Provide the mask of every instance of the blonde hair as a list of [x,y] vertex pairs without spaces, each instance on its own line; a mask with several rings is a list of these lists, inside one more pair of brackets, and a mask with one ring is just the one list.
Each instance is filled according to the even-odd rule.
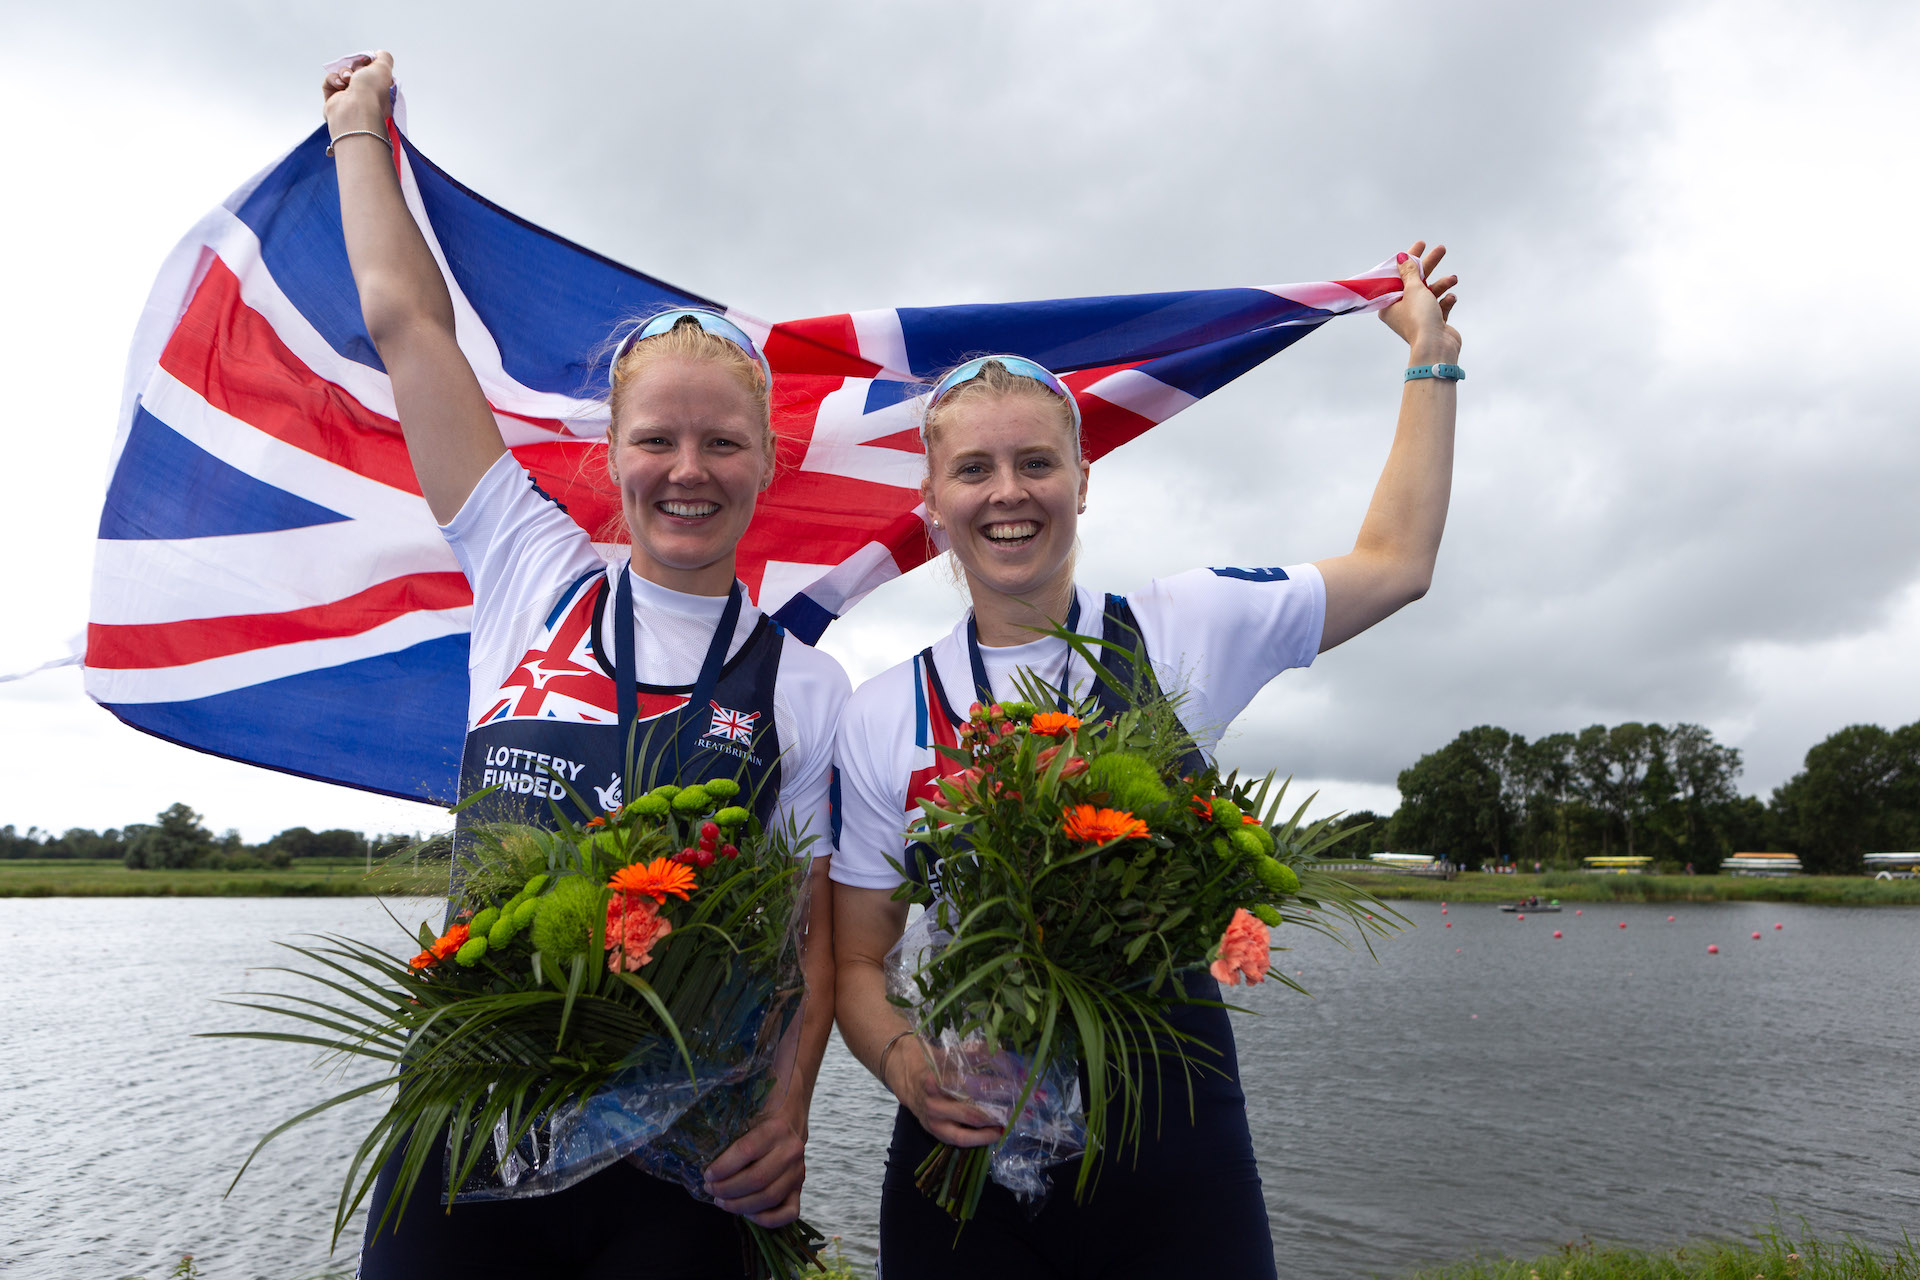
[[[1034,379],[1011,372],[999,360],[989,360],[977,375],[945,392],[938,401],[925,409],[921,433],[929,467],[937,433],[953,409],[960,404],[993,396],[1014,396],[1034,398],[1048,405],[1073,443],[1073,457],[1076,464],[1083,462],[1081,442],[1072,409],[1064,399]],[[966,361],[956,362],[955,369]]]
[[[683,317],[669,331],[631,343],[610,371],[608,439],[611,444],[625,391],[661,361],[675,359],[716,362],[749,394],[756,420],[762,429],[762,451],[771,477],[777,458],[777,440],[771,424],[770,391],[763,367],[736,343],[705,330],[691,317]],[[632,326],[624,322],[617,331],[624,331]],[[611,474],[613,453],[609,452],[609,469]]]

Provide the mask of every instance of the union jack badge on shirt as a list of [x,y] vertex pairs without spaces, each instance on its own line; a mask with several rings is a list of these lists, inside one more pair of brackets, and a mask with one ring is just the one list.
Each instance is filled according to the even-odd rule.
[[761,716],[761,712],[746,713],[723,707],[714,700],[709,703],[713,713],[711,726],[706,735],[744,744],[750,744],[754,733],[754,722]]

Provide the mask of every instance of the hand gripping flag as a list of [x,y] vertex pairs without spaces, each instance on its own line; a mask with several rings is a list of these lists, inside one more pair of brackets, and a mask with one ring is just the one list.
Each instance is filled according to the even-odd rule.
[[[85,660],[87,692],[126,724],[182,745],[283,771],[406,798],[451,803],[465,724],[470,591],[422,499],[397,425],[390,383],[363,325],[343,241],[335,177],[321,128],[201,220],[164,264],[135,336],[98,541]],[[917,492],[923,472],[915,397],[926,377],[974,353],[1018,352],[1062,373],[1082,408],[1087,456],[1097,459],[1277,353],[1336,314],[1381,309],[1400,294],[1391,261],[1353,279],[1298,285],[858,312],[770,324],[617,264],[502,211],[431,164],[396,128],[390,131],[403,192],[452,290],[459,337],[515,457],[610,554],[625,534],[605,471],[604,343],[621,320],[684,304],[721,309],[761,342],[775,373],[773,404],[783,466],[740,546],[737,571],[759,604],[808,642],[879,584],[924,562],[936,549]]]

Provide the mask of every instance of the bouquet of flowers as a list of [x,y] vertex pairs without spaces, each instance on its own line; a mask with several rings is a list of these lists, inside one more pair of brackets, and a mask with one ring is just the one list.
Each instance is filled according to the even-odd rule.
[[[720,778],[691,786],[663,785],[580,827],[557,814],[561,829],[482,828],[443,931],[420,925],[418,955],[398,959],[382,946],[331,936],[312,946],[284,944],[318,968],[281,970],[317,982],[328,994],[319,1000],[267,992],[273,1002],[242,1004],[310,1024],[300,1032],[239,1031],[215,1034],[300,1043],[384,1064],[383,1077],[341,1093],[272,1130],[253,1151],[304,1120],[371,1092],[392,1089],[395,1097],[357,1150],[338,1202],[335,1239],[391,1155],[401,1151],[400,1175],[378,1222],[396,1221],[428,1160],[445,1160],[447,1203],[535,1195],[562,1189],[624,1158],[704,1199],[703,1168],[756,1121],[774,1084],[775,1051],[797,1013],[803,991],[796,944],[806,840],[790,829],[764,830],[739,799],[739,783]],[[740,1218],[757,1275],[786,1277],[812,1264],[823,1237],[803,1221],[770,1231]]]
[[[1138,1149],[1146,1081],[1211,1068],[1190,1054],[1194,1039],[1167,1021],[1178,1005],[1195,1003],[1180,978],[1204,965],[1223,983],[1261,982],[1269,972],[1270,930],[1284,925],[1338,935],[1338,920],[1384,933],[1391,911],[1313,867],[1316,856],[1345,835],[1327,819],[1303,825],[1306,804],[1283,817],[1284,783],[1250,782],[1209,769],[1181,776],[1192,743],[1168,699],[1150,694],[1111,721],[1097,722],[1091,701],[1074,713],[1036,710],[1040,689],[1021,686],[1030,702],[971,707],[956,748],[940,748],[957,764],[908,836],[916,843],[900,894],[926,908],[890,957],[889,995],[909,1011],[943,1086],[1002,1119],[1006,1134],[991,1147],[937,1147],[917,1171],[919,1187],[962,1223],[973,1215],[988,1175],[1030,1202],[1047,1192],[1046,1164],[1081,1155],[1076,1195],[1085,1195],[1101,1151]],[[1087,646],[1104,642],[1066,636],[1106,679]],[[1079,1064],[1084,1064],[1087,1098],[1079,1099]]]

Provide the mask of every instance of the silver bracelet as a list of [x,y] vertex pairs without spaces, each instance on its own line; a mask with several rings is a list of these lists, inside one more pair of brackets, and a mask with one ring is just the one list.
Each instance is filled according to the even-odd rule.
[[901,1039],[914,1034],[913,1030],[909,1028],[892,1036],[883,1048],[879,1057],[879,1069],[878,1076],[881,1083],[891,1089],[891,1086],[886,1077],[887,1060],[896,1045]]
[[377,137],[384,145],[391,146],[391,141],[386,133],[367,130],[349,130],[331,138],[325,153],[327,157],[332,157],[334,153],[334,148],[340,140],[357,135]]

